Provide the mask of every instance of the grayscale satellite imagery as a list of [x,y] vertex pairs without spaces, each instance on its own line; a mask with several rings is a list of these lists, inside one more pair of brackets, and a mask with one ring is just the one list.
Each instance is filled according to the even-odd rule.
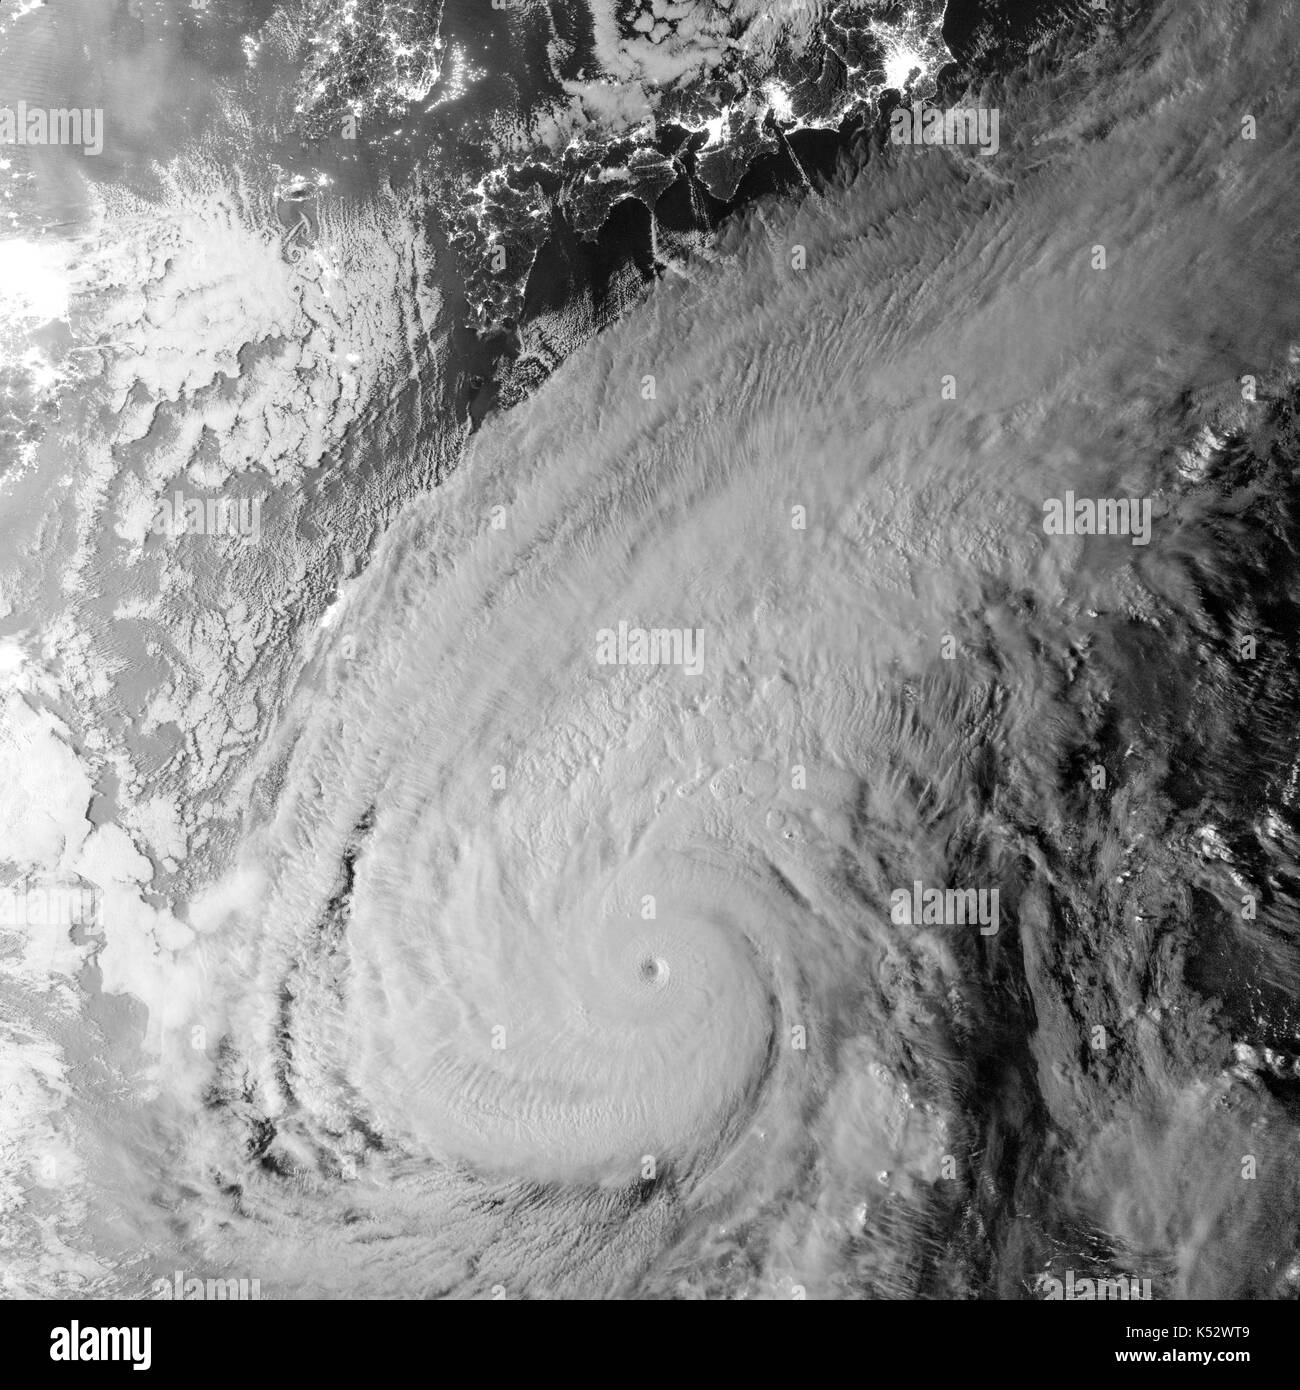
[[[0,1332],[31,1337],[48,1377],[66,1360],[190,1366],[277,1306],[327,1339],[330,1305],[449,1301],[884,1301],[901,1337],[940,1341],[914,1307],[1018,1305],[1016,1328],[1050,1325],[1038,1302],[1087,1301],[1052,1357],[1248,1361],[1252,1318],[1300,1296],[1300,4],[1273,0],[0,0]],[[169,1326],[206,1329],[204,1347],[163,1351]]]

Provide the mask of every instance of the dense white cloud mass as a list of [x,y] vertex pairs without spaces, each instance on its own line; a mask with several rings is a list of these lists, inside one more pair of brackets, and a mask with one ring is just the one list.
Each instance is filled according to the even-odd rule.
[[[265,1173],[244,1179],[237,1261],[295,1290],[558,1295],[654,1291],[817,1296],[914,1288],[977,1163],[971,1087],[1005,975],[1022,955],[1040,1026],[1026,1043],[1043,1103],[1076,1152],[1075,1203],[1130,1251],[1161,1245],[1161,1270],[1184,1293],[1233,1277],[1200,1260],[1192,1211],[1260,1220],[1206,1132],[1268,1116],[1266,1103],[1204,1114],[1229,1081],[1193,1064],[1212,1033],[1206,1016],[1158,1029],[1159,1005],[1121,977],[1154,951],[1149,906],[1188,878],[1231,903],[1234,883],[1172,835],[1157,762],[1123,642],[1181,661],[1179,631],[1206,627],[1191,576],[1229,563],[1204,519],[1218,504],[1178,476],[1174,452],[1200,428],[1250,428],[1238,368],[1285,369],[1295,310],[1270,289],[1287,272],[1271,236],[1292,196],[1277,174],[1296,159],[1277,122],[1268,153],[1239,139],[1237,111],[1272,50],[1267,25],[1244,37],[1200,16],[1171,20],[1160,59],[1143,77],[1027,95],[1004,115],[1015,153],[992,181],[975,157],[908,149],[855,184],[737,235],[727,260],[674,287],[574,358],[528,403],[484,430],[451,483],[397,521],[338,618],[271,755],[263,825],[240,856],[238,875],[195,915],[213,962],[199,1020],[229,1038],[203,1144],[246,1141],[272,1173],[308,1175],[305,1192]],[[1042,502],[1064,493],[1156,498],[1151,546],[1044,536]],[[897,926],[888,915],[891,889],[917,881],[1001,888],[1000,931]],[[619,625],[699,631],[704,670],[597,663],[598,632]],[[1084,1002],[1053,958],[1072,916],[1110,942],[1113,979]],[[1115,797],[1089,799],[1085,776],[1110,720],[1134,733],[1109,761]],[[1108,1087],[1078,1057],[1093,1021],[1123,1040]],[[1180,1193],[1145,1165],[1174,1143],[1192,1150]],[[168,1075],[210,1085],[206,1061],[182,1054]],[[1193,87],[1179,80],[1225,43],[1229,56]],[[1121,113],[1104,138],[1078,138],[1104,109]],[[1048,131],[1042,112],[1065,98],[1074,112]],[[1202,267],[1195,300],[1179,287],[1189,261]],[[945,1189],[945,1155],[967,1176]]]
[[[1117,1266],[1179,1295],[1232,1292],[1284,1273],[1290,1252],[1268,1212],[1295,1199],[1293,1123],[1251,1076],[1256,1051],[1188,985],[1207,913],[1295,990],[1293,961],[1236,915],[1246,874],[1209,823],[1215,797],[1175,796],[1175,764],[1215,769],[1235,756],[1229,717],[1248,689],[1226,652],[1244,514],[1268,503],[1268,479],[1225,474],[1221,441],[1266,437],[1269,401],[1295,386],[1294,209],[1297,97],[1283,6],[1242,30],[1211,6],[1175,6],[1145,40],[1151,63],[1110,52],[1005,99],[998,161],[959,147],[887,147],[855,181],[734,227],[718,252],[570,358],[531,399],[483,428],[449,482],[408,505],[328,612],[288,698],[269,715],[245,782],[250,817],[220,879],[159,921],[123,916],[160,945],[134,973],[109,919],[103,969],[150,1012],[108,1030],[110,1062],[138,1088],[130,1119],[80,1106],[57,1129],[24,1119],[35,1152],[71,1146],[78,1182],[116,1197],[112,1223],[65,1205],[57,1229],[92,1287],[135,1292],[175,1268],[255,1274],[268,1296],[848,1296],[1027,1292],[1068,1231],[1103,1232]],[[1153,499],[1151,541],[1044,534],[1043,502],[1065,495]],[[915,882],[1000,892],[998,930],[898,923],[890,894]],[[1283,813],[1296,751],[1281,738],[1250,815],[1263,873],[1295,853]],[[703,667],[598,662],[600,633],[621,626],[696,634]],[[35,1046],[5,1105],[43,1117],[65,1062]],[[94,883],[148,882],[123,843],[83,855]],[[232,411],[267,420],[285,375],[242,378]],[[327,368],[340,319],[297,349],[310,376],[350,402]],[[37,1285],[56,1236],[33,1219],[22,1231]],[[62,770],[62,820],[76,819],[74,772]],[[60,769],[66,733],[34,731]],[[1258,1156],[1260,1180],[1239,1181],[1243,1153]],[[218,364],[218,341],[192,371],[205,380]],[[1294,925],[1280,890],[1270,930]],[[277,299],[256,296],[272,337]]]

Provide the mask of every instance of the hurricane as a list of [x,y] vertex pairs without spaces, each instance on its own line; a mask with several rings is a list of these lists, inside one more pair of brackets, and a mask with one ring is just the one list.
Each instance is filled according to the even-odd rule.
[[[513,401],[458,437],[455,468],[389,506],[368,550],[316,594],[276,708],[254,710],[222,757],[232,806],[147,968],[110,920],[89,967],[118,982],[68,1025],[79,1066],[63,1109],[79,1195],[57,1229],[93,1291],[142,1297],[177,1270],[256,1278],[272,1298],[689,1299],[1033,1298],[1074,1274],[1148,1281],[1160,1298],[1293,1298],[1300,1289],[1296,1173],[1300,919],[1296,624],[1300,596],[1300,333],[1295,218],[1300,169],[1294,6],[1156,5],[1127,32],[1075,35],[1064,59],[988,77],[963,100],[999,112],[999,148],[892,141],[884,123],[825,178],[741,208]],[[437,423],[433,410],[377,437],[394,450]]]

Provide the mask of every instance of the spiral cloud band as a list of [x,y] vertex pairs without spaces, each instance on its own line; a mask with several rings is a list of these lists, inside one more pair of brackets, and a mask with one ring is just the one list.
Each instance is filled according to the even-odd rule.
[[[1088,142],[1043,143],[1052,101],[1090,101],[1063,86],[1004,112],[998,171],[944,148],[891,149],[860,179],[736,231],[723,251],[576,355],[528,402],[488,424],[449,483],[405,511],[339,599],[255,786],[253,831],[227,880],[192,910],[207,977],[196,1017],[223,1040],[214,1057],[172,1056],[163,1075],[203,1099],[202,1121],[183,1141],[212,1192],[184,1233],[206,1257],[288,1291],[550,1297],[644,1292],[787,1296],[967,1290],[972,1267],[943,1254],[954,1237],[1038,1250],[990,1194],[1056,1157],[1015,1145],[1045,1112],[1074,1147],[1073,1208],[1131,1251],[1160,1248],[1158,1276],[1197,1288],[1192,1216],[1172,1188],[1144,1189],[1135,1116],[1158,1113],[1144,1148],[1185,1145],[1195,1206],[1261,1218],[1199,1166],[1198,1135],[1251,1117],[1203,1114],[1191,1061],[1201,1043],[1113,1009],[1125,970],[1155,969],[1151,904],[1195,881],[1207,904],[1235,891],[1174,834],[1157,736],[1188,717],[1211,673],[1191,660],[1215,641],[1207,583],[1231,601],[1231,522],[1221,497],[1180,467],[1203,425],[1248,436],[1261,422],[1236,389],[1241,361],[1281,372],[1296,325],[1269,287],[1290,275],[1261,210],[1282,214],[1277,160],[1296,166],[1293,138],[1264,177],[1223,122],[1175,171],[1159,135],[1237,105],[1245,70],[1272,61],[1266,24],[1203,67],[1225,38],[1200,14],[1185,19],[1176,61],[1201,74],[1184,88],[1160,67],[1115,78],[1105,161]],[[1148,546],[1118,536],[1044,533],[1044,498],[1153,498]],[[996,903],[998,918],[891,920],[891,897],[916,885]],[[1081,1055],[1092,1023],[1129,1040],[1103,1103]],[[1146,676],[1163,664],[1186,670],[1192,695],[1167,698]],[[634,631],[655,639],[683,660],[632,660]],[[1209,287],[1193,302],[1173,290],[1190,258]],[[1215,217],[1186,217],[1180,200],[1211,187]],[[1094,269],[1092,243],[1110,242],[1108,269]]]

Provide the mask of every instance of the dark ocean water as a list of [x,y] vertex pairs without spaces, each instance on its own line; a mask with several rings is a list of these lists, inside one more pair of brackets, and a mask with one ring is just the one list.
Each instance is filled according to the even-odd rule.
[[[641,153],[683,163],[659,201],[623,199],[598,224],[564,161],[505,178],[467,221],[465,195],[491,174],[489,115],[510,140],[549,91],[539,32],[487,7],[446,6],[437,33],[487,72],[460,97],[411,118],[436,11],[400,13],[400,62],[369,33],[313,65],[278,11],[53,5],[22,53],[47,100],[101,91],[116,133],[90,184],[42,177],[22,207],[84,256],[68,341],[105,341],[50,419],[24,505],[75,484],[4,637],[49,619],[42,679],[24,693],[74,729],[42,753],[43,807],[62,826],[93,772],[98,827],[122,820],[149,852],[150,879],[110,835],[76,862],[111,886],[106,936],[75,970],[0,980],[12,1017],[5,1172],[57,1165],[6,1209],[18,1291],[140,1295],[175,1270],[259,1279],[265,1297],[1041,1297],[1044,1276],[1149,1278],[1160,1297],[1293,1297],[1299,1285],[1296,1176],[1300,958],[1295,208],[1300,145],[1289,6],[1238,13],[1208,4],[1134,8],[1112,25],[1063,7],[951,6],[940,97],[971,91],[1003,116],[1000,155],[888,145],[881,111],[772,140],[724,198],[711,193],[686,112]],[[155,491],[265,486],[266,538],[251,548],[164,545],[144,532]],[[620,623],[703,633],[703,672],[602,665],[595,640]],[[999,893],[997,931],[897,920],[892,897],[917,882]],[[1150,538],[1047,534],[1043,505],[1064,495],[1149,503]],[[484,290],[483,249],[497,244],[532,268]],[[596,40],[573,10],[561,35],[579,72]],[[333,132],[347,103],[361,105],[364,140]]]

